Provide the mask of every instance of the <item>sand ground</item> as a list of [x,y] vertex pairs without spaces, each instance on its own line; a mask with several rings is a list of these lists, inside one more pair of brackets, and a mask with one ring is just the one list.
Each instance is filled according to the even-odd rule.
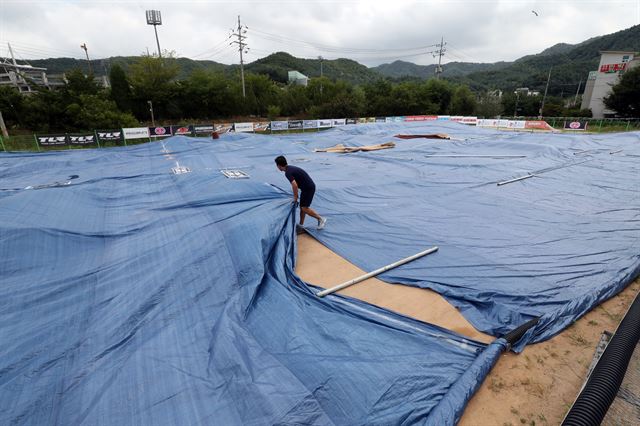
[[[498,425],[556,425],[560,423],[583,385],[590,364],[602,332],[615,330],[640,289],[640,280],[637,280],[620,294],[597,307],[560,334],[549,341],[529,346],[521,354],[507,353],[502,356],[468,405],[459,424],[465,426]],[[479,341],[490,342],[494,337],[478,332],[458,311],[435,292],[401,285],[393,285],[373,278],[343,290],[339,292],[417,319],[438,325]],[[336,285],[365,273],[306,234],[300,234],[298,238],[298,254],[296,272],[304,281],[326,288]]]

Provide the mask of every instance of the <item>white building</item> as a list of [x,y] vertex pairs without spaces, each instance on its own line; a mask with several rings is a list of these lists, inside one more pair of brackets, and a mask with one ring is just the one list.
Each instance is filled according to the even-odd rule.
[[289,84],[298,84],[306,87],[308,84],[308,77],[305,75],[299,72],[294,70],[295,71],[288,71],[288,80]]
[[611,87],[618,83],[621,75],[627,70],[640,64],[640,58],[636,52],[624,51],[601,51],[601,57],[598,70],[590,72],[586,85],[581,106],[582,109],[591,109],[594,118],[602,118],[616,115],[615,112],[607,109],[603,102],[603,98],[609,95],[611,91]]

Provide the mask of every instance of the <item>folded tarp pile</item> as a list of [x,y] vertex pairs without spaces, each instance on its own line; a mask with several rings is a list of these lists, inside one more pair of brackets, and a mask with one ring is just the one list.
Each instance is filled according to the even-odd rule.
[[[336,294],[320,300],[293,272],[295,257],[294,216],[286,181],[272,160],[280,153],[309,172],[318,185],[314,206],[331,220],[315,237],[363,269],[372,270],[436,244],[439,252],[384,274],[385,280],[436,289],[455,305],[480,330],[500,335],[537,316],[542,321],[521,340],[520,345],[550,337],[603,299],[616,293],[638,274],[638,159],[640,148],[638,134],[592,137],[508,134],[451,123],[413,123],[358,126],[317,133],[271,137],[239,134],[206,141],[177,136],[158,143],[112,149],[0,155],[0,424],[369,424],[454,423],[506,344],[502,338],[487,346],[433,326]],[[385,143],[396,133],[449,133],[456,141],[414,139],[397,142],[395,149],[341,154],[312,152],[337,143],[353,147]],[[502,186],[496,183],[535,171],[534,177]]]

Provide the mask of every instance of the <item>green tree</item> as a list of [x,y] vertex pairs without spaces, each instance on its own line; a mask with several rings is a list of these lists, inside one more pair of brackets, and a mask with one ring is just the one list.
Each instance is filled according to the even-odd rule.
[[365,85],[364,89],[366,100],[366,107],[365,114],[372,116],[378,116],[387,115],[387,110],[393,87],[389,81],[381,79],[373,83]]
[[626,117],[640,117],[640,67],[636,67],[625,72],[622,76],[618,84],[614,85],[610,94],[603,99],[604,104],[610,109],[616,112],[619,116]]
[[0,86],[0,112],[2,112],[6,125],[10,128],[19,125],[21,120],[20,115],[24,108],[23,97],[15,87],[9,86]]
[[74,98],[84,94],[88,94],[95,95],[100,91],[100,87],[95,82],[93,74],[86,76],[83,73],[80,69],[77,68],[65,74],[66,81],[63,90],[66,95]]
[[109,77],[111,89],[110,90],[110,97],[116,104],[121,111],[131,111],[131,88],[129,82],[125,73],[121,66],[117,64],[114,64],[109,71]]
[[[448,114],[449,112],[453,93],[453,89],[450,83],[444,80],[433,79],[429,79],[426,83],[422,84],[419,88],[418,94],[423,105],[424,113],[433,114]],[[437,111],[429,110],[433,105],[437,106]]]
[[181,82],[177,96],[178,100],[183,116],[202,119],[220,117],[228,117],[238,113],[241,99],[237,83],[232,82],[221,73],[217,73],[202,69],[198,69],[193,71],[186,80]]
[[487,92],[480,96],[475,109],[475,113],[478,117],[487,118],[491,118],[496,117],[502,114],[503,109],[501,101],[499,97],[491,93]]
[[137,126],[139,123],[130,113],[126,113],[119,110],[115,102],[109,99],[105,96],[97,95],[81,95],[77,101],[67,106],[65,110],[67,117],[67,121],[71,127],[81,130],[106,129]]
[[476,105],[476,97],[471,91],[468,86],[458,86],[455,90],[451,102],[451,114],[458,115],[471,115],[475,111]]
[[134,103],[133,108],[134,114],[140,118],[147,119],[148,113],[147,101],[152,101],[154,110],[156,117],[161,117],[167,115],[167,112],[173,107],[174,97],[176,94],[176,78],[179,72],[179,67],[174,58],[170,56],[165,58],[161,58],[150,56],[141,56],[136,62],[129,67],[129,81],[131,82]]

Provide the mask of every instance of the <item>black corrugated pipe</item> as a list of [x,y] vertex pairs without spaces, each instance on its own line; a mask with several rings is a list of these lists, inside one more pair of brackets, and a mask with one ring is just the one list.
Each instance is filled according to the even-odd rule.
[[562,426],[575,426],[600,425],[617,393],[625,375],[631,357],[640,337],[640,295],[638,295],[602,354],[589,378],[563,422]]
[[539,322],[539,318],[536,317],[521,325],[516,328],[505,335],[503,337],[508,343],[510,347],[518,341],[530,328],[534,326]]

